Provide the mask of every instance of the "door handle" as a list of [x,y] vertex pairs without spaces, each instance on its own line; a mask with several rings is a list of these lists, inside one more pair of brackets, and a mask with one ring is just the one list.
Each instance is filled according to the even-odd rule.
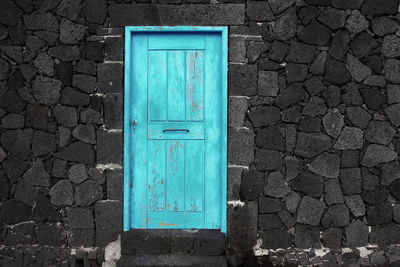
[[164,129],[163,132],[184,132],[188,133],[190,131],[187,129]]

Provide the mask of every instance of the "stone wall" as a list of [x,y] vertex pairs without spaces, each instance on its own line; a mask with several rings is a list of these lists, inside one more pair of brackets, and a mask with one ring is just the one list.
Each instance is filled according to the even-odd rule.
[[243,258],[248,266],[255,266],[257,262],[280,264],[319,264],[326,262],[335,265],[358,263],[363,265],[396,263],[400,258],[400,170],[398,154],[400,150],[400,39],[399,0],[279,0],[257,1],[229,0],[142,0],[138,1],[74,0],[0,0],[0,265],[58,264],[65,266],[79,264],[100,264],[106,260],[112,262],[122,228],[123,90],[123,65],[124,25],[229,25],[229,47],[228,232],[231,248],[227,253],[228,259]]

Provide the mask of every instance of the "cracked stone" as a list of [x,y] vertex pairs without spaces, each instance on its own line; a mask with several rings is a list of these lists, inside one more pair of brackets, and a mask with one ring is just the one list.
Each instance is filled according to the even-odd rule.
[[298,176],[291,182],[291,186],[293,190],[298,191],[309,196],[318,198],[322,195],[324,186],[324,180],[321,176],[308,173],[303,173]]
[[329,50],[329,54],[335,59],[341,61],[345,61],[346,57],[346,52],[347,52],[350,41],[350,37],[347,31],[343,30],[341,30],[336,33],[335,34],[332,44]]
[[284,109],[302,100],[306,97],[306,93],[301,84],[299,83],[295,83],[291,85],[285,90],[278,95],[275,102],[276,104],[280,109]]
[[73,204],[74,203],[73,192],[73,187],[70,181],[63,179],[58,182],[50,189],[49,194],[51,199],[51,203],[57,206],[62,206],[66,205],[68,206]]
[[74,88],[68,87],[67,87],[62,91],[61,100],[61,104],[70,106],[74,106],[76,107],[80,106],[84,107],[89,105],[90,101],[90,98],[88,94],[83,93],[79,91]]
[[31,148],[32,133],[33,133],[32,129],[25,129],[23,130],[7,130],[2,133],[0,139],[3,148],[9,152],[21,158],[22,159],[28,159]]
[[329,57],[328,58],[326,62],[326,63],[324,80],[332,83],[336,85],[342,85],[350,81],[351,79],[350,73],[346,69],[344,64],[340,62]]
[[296,8],[289,8],[280,14],[276,19],[274,27],[269,27],[269,25],[263,25],[262,32],[263,39],[268,40],[279,40],[284,41],[288,40],[296,35],[297,27],[297,23]]
[[310,63],[313,59],[316,50],[316,46],[309,45],[294,41],[292,41],[291,40],[289,53],[286,59],[286,60],[291,61],[297,63]]
[[369,124],[365,134],[365,140],[371,143],[375,143],[384,145],[388,145],[392,140],[396,132],[395,129],[392,128],[388,122],[382,121],[371,121]]
[[240,198],[246,200],[256,200],[261,193],[263,192],[264,186],[264,180],[265,180],[263,172],[259,172],[254,170],[249,170],[251,171],[245,171],[243,174],[240,191]]
[[255,142],[259,147],[274,150],[284,151],[285,147],[285,140],[277,126],[267,126],[269,127],[262,128],[257,131],[256,132],[255,138]]
[[44,168],[42,159],[37,159],[35,163],[33,165],[29,170],[27,170],[23,176],[24,181],[25,181],[32,185],[45,186],[50,186],[50,176]]
[[274,40],[272,44],[271,48],[268,54],[268,58],[277,62],[279,62],[283,61],[289,50],[289,46],[285,43],[275,40]]
[[325,70],[325,66],[327,58],[327,53],[326,51],[322,51],[317,57],[312,64],[309,69],[311,73],[315,75],[319,75],[324,74]]
[[26,105],[25,103],[16,90],[8,90],[1,96],[0,101],[0,105],[5,111],[13,113],[19,113],[23,111],[25,109]]
[[330,137],[324,134],[320,133],[305,133],[299,132],[298,135],[297,142],[295,150],[295,154],[302,157],[311,158],[316,156],[327,150],[331,147],[331,141]]
[[301,200],[301,198],[300,194],[299,194],[294,191],[291,191],[284,199],[284,203],[287,210],[292,213],[295,213],[299,204]]
[[334,149],[341,150],[351,149],[354,150],[362,148],[363,144],[363,131],[360,129],[355,127],[351,127],[345,126],[341,134],[333,147]]
[[378,225],[387,224],[391,222],[392,220],[392,209],[391,204],[387,203],[383,204],[372,206],[367,209],[367,216],[368,224],[371,225]]
[[280,111],[277,107],[271,106],[263,106],[252,110],[251,111],[248,115],[254,127],[256,127],[274,125],[280,120]]
[[355,217],[357,217],[364,216],[365,212],[365,206],[363,201],[360,195],[348,195],[350,196],[345,196],[344,199],[346,205],[354,216]]
[[306,106],[303,109],[303,114],[310,117],[315,117],[320,115],[324,115],[326,112],[327,108],[325,104],[325,100],[323,98],[315,97],[311,97],[308,102]]
[[321,222],[324,228],[341,227],[347,226],[349,223],[349,211],[347,207],[343,204],[337,204],[329,207],[322,218]]
[[85,36],[88,27],[79,24],[73,23],[73,22],[63,18],[62,20],[61,18],[60,29],[60,41],[65,44],[78,44],[82,41]]
[[76,127],[72,132],[72,136],[77,139],[86,143],[92,144],[96,144],[96,138],[95,127],[94,129],[93,125],[86,125],[80,124],[76,126]]
[[34,220],[45,221],[58,221],[60,217],[59,213],[54,206],[50,203],[49,199],[42,194],[37,194],[35,201],[35,203],[32,210],[32,217]]
[[68,171],[68,179],[74,183],[77,184],[79,184],[88,179],[88,176],[85,165],[81,163],[80,164],[76,164],[71,166]]
[[305,225],[296,225],[295,236],[295,244],[296,248],[321,248],[320,233],[319,229],[316,227],[309,226]]
[[300,40],[306,43],[315,45],[324,46],[328,44],[332,36],[332,31],[327,27],[315,21],[313,21],[308,25],[304,28],[303,32],[300,34],[299,39]]
[[361,195],[362,198],[365,203],[373,205],[380,204],[381,204],[386,200],[389,195],[389,191],[384,188],[378,187],[377,187],[370,191],[364,191]]
[[56,140],[55,135],[42,131],[35,131],[34,136],[33,134],[32,147],[33,155],[35,156],[39,156],[48,154],[56,150]]
[[271,21],[275,19],[275,18],[267,1],[250,1],[247,3],[246,12],[247,17],[249,20],[260,21]]
[[286,75],[288,83],[298,82],[303,81],[307,78],[307,74],[308,70],[307,65],[301,64],[292,63],[288,63],[285,67],[286,67]]
[[337,178],[339,174],[340,159],[337,155],[326,153],[322,153],[324,154],[319,155],[316,159],[312,161],[308,167],[311,171],[319,175],[330,178]]
[[57,14],[64,17],[68,18],[72,20],[76,20],[77,19],[81,9],[81,0],[63,0],[59,5],[57,9]]
[[274,171],[276,172],[271,172],[266,180],[265,190],[264,191],[267,196],[269,196],[277,198],[281,198],[289,194],[290,190],[290,189],[284,180],[282,174],[278,171]]
[[363,64],[355,57],[348,53],[347,56],[347,64],[345,65],[347,70],[349,71],[351,75],[357,82],[361,82],[372,73],[372,70],[367,66]]
[[77,121],[76,108],[58,105],[54,108],[53,112],[58,124],[62,126],[69,127],[73,127],[77,125]]
[[88,206],[92,204],[103,197],[103,191],[100,185],[96,182],[92,180],[88,180],[80,184],[75,187],[75,201],[77,205],[82,206]]
[[79,141],[73,143],[66,148],[61,151],[56,153],[55,156],[62,159],[75,162],[81,162],[87,164],[93,164],[95,161],[95,152],[92,146],[88,144]]
[[359,164],[359,151],[355,150],[343,150],[341,154],[341,167],[344,168],[353,167],[357,167]]
[[368,167],[373,167],[381,163],[389,162],[393,160],[397,157],[397,153],[391,149],[385,146],[376,144],[373,144],[368,146],[364,155],[361,161],[361,165]]
[[59,28],[58,20],[57,19],[52,13],[48,12],[47,13],[28,15],[24,16],[24,22],[26,29],[31,30],[43,30],[53,32],[58,32]]
[[261,54],[269,50],[270,46],[269,42],[268,44],[267,44],[263,42],[251,42],[247,47],[247,57],[249,61],[249,63],[253,63],[259,58]]
[[400,179],[400,165],[398,161],[393,161],[395,162],[384,164],[382,165],[381,170],[381,181],[382,185],[386,186],[390,185],[393,181]]
[[258,74],[258,91],[259,95],[264,96],[270,96],[274,97],[277,96],[279,90],[278,79],[278,72],[272,71],[259,71]]
[[278,14],[285,10],[286,9],[290,7],[294,4],[295,0],[268,0],[270,6],[272,11],[274,14]]
[[320,224],[320,220],[324,212],[325,207],[324,203],[314,198],[308,196],[304,196],[301,201],[298,209],[296,221],[299,223],[304,224],[315,226],[317,226]]
[[77,46],[61,45],[49,48],[49,54],[54,57],[55,57],[64,62],[70,61],[79,60],[81,56],[79,47]]
[[334,204],[339,204],[344,203],[344,200],[342,191],[338,179],[328,179],[325,185],[324,198],[327,205],[330,206]]
[[52,170],[51,172],[52,176],[59,178],[66,178],[67,176],[67,161],[62,160],[58,159],[55,159],[53,163]]
[[83,2],[83,9],[85,13],[86,19],[89,23],[90,22],[98,24],[103,24],[107,16],[107,1],[105,0],[87,0]]
[[68,208],[66,209],[67,215],[67,219],[69,223],[69,226],[74,229],[93,229],[94,227],[94,223],[93,212],[89,209],[82,208],[78,207],[74,207],[72,208]]
[[325,247],[332,248],[341,248],[342,246],[342,236],[343,234],[341,229],[337,228],[332,228],[325,230],[322,234],[322,241]]
[[269,171],[277,170],[281,170],[282,166],[282,160],[281,153],[277,151],[264,149],[256,149],[255,158],[254,164],[257,170],[262,171],[268,170]]

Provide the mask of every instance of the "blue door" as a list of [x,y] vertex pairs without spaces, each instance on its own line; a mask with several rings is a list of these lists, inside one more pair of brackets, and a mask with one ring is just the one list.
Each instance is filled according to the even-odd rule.
[[124,168],[125,172],[124,213],[125,230],[132,228],[176,228],[180,229],[191,228],[220,229],[225,232],[226,224],[226,115],[227,103],[226,72],[227,58],[226,28],[190,27],[127,27],[126,34],[125,107],[125,149]]

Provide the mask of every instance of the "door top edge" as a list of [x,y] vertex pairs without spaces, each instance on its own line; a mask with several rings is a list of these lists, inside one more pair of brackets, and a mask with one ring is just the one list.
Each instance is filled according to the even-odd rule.
[[171,32],[178,31],[190,31],[209,32],[211,31],[216,32],[222,32],[227,31],[228,27],[229,26],[126,26],[125,29],[126,32],[161,32],[166,31]]

